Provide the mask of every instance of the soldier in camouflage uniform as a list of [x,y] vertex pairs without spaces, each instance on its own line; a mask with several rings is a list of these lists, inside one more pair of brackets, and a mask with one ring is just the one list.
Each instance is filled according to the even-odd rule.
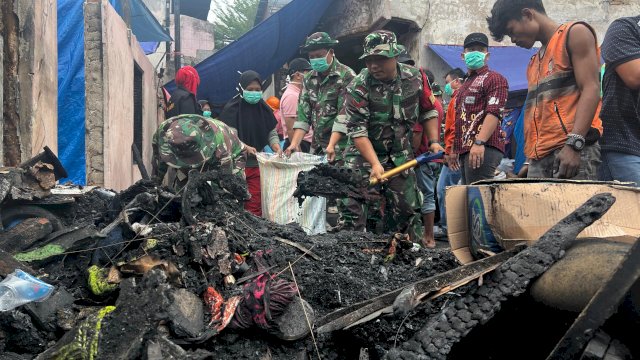
[[[368,66],[348,85],[345,100],[346,118],[339,120],[344,122],[353,143],[345,152],[345,161],[349,167],[360,170],[362,175],[380,180],[383,173],[414,158],[412,147],[412,129],[417,122],[423,125],[430,139],[438,139],[437,112],[427,110],[419,104],[424,95],[422,77],[418,69],[398,62],[397,57],[400,53],[395,34],[388,31],[380,30],[370,34],[365,38],[363,58]],[[381,188],[381,193],[386,199],[387,231],[408,233],[412,241],[421,241],[423,232],[420,209],[422,202],[422,195],[417,187],[415,172],[411,169],[385,182]],[[364,230],[367,217],[367,205],[350,198],[340,220],[345,230]],[[434,152],[441,151],[441,146],[436,142],[430,143],[430,150]]]
[[313,70],[306,75],[303,81],[303,87],[300,97],[298,111],[298,119],[294,124],[294,133],[291,145],[287,150],[287,154],[297,150],[304,135],[312,126],[314,131],[311,152],[317,155],[326,154],[330,161],[340,161],[347,142],[346,129],[343,122],[339,124],[336,120],[344,103],[344,96],[346,87],[355,76],[355,72],[350,68],[340,63],[334,54],[333,48],[339,43],[324,32],[319,32],[311,35],[307,38],[303,49],[309,56]]
[[210,119],[198,115],[186,114],[168,119],[160,125],[153,139],[153,159],[154,173],[162,182],[170,166],[176,170],[176,176],[171,186],[177,190],[186,185],[188,172],[193,169],[201,171],[206,171],[215,169],[223,172],[235,174],[244,179],[244,169],[246,161],[246,151],[245,146],[238,138],[233,129],[218,120]]

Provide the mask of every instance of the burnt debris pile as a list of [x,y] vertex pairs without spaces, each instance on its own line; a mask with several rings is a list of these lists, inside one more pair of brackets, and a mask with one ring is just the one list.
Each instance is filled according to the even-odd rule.
[[[40,209],[39,213],[9,220],[0,238],[14,245],[5,247],[0,260],[3,279],[18,268],[53,286],[54,292],[43,301],[35,301],[0,313],[0,352],[17,359],[138,358],[159,359],[250,358],[316,356],[315,346],[323,358],[346,358],[359,353],[362,347],[381,356],[397,342],[409,340],[432,307],[416,310],[422,315],[402,322],[401,318],[381,318],[345,331],[311,337],[309,327],[330,313],[403,286],[410,282],[455,268],[458,264],[447,249],[426,250],[396,245],[391,236],[343,232],[308,237],[296,224],[282,226],[254,216],[242,209],[247,190],[230,176],[210,172],[191,177],[184,189],[176,192],[143,180],[119,194],[103,189],[53,188],[27,200],[10,196],[24,185],[9,186],[2,210],[27,206]],[[19,244],[8,240],[10,236],[21,239]]]
[[[597,195],[553,227],[531,247],[520,246],[460,267],[449,248],[424,249],[411,243],[405,235],[340,232],[309,236],[297,224],[283,226],[254,216],[243,209],[248,189],[232,175],[213,172],[191,174],[185,187],[175,192],[146,179],[119,193],[104,189],[55,186],[56,180],[65,175],[45,152],[41,160],[0,171],[0,352],[3,359],[462,359],[563,358],[562,354],[586,354],[597,360],[612,355],[629,359],[629,350],[623,344],[634,344],[624,337],[635,332],[616,333],[616,329],[626,329],[630,319],[638,319],[637,309],[625,294],[637,292],[639,249],[637,244],[626,252],[619,268],[579,316],[567,311],[551,311],[527,295],[531,283],[570,251],[570,244],[583,229],[601,217],[616,200],[608,194]],[[331,195],[340,197],[362,193],[366,186],[354,180],[354,173],[337,173],[325,165],[301,175],[298,184],[299,195]],[[613,316],[620,303],[637,312],[635,316]],[[522,337],[535,337],[535,342],[520,342]]]

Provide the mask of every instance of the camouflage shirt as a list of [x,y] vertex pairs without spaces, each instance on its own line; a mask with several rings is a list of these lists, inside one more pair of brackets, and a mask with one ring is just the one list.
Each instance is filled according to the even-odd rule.
[[[316,71],[311,71],[305,77],[298,107],[298,119],[294,125],[294,129],[301,129],[308,132],[312,125],[314,130],[313,149],[316,154],[322,153],[328,144],[333,130],[346,134],[348,130],[335,121],[344,105],[344,98],[346,87],[355,77],[355,72],[347,66],[342,64],[334,57],[328,75],[324,78]],[[347,142],[347,137],[343,136],[337,147],[336,155],[339,157]]]
[[[366,68],[361,71],[347,88],[345,103],[346,118],[344,119],[350,137],[368,137],[371,142],[381,164],[392,162],[397,166],[413,158],[412,141],[412,129],[416,123],[422,124],[434,116],[434,112],[423,109],[420,105],[420,98],[423,94],[423,86],[422,77],[418,69],[404,64],[399,64],[398,75],[395,80],[388,82],[380,81],[371,76]],[[350,155],[357,150],[352,146],[347,150]]]
[[178,169],[178,172],[182,171],[183,178],[190,169],[221,169],[224,171],[230,172],[244,178],[244,170],[246,162],[246,150],[245,146],[239,139],[234,129],[216,119],[207,119],[211,127],[212,131],[204,134],[199,145],[200,153],[212,154],[205,164],[191,165],[182,162],[178,156],[174,156],[175,160],[170,164],[160,160],[161,154],[173,154],[174,152],[170,145],[162,139],[167,136],[164,132],[174,130],[167,126],[180,117],[189,117],[193,115],[183,115],[166,120],[160,125],[153,138],[152,144],[153,148],[153,161],[157,174],[161,179],[165,176],[169,166]]

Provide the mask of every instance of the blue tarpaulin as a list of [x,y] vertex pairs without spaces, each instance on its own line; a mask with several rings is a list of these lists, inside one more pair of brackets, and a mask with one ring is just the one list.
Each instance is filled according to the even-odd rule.
[[525,108],[523,107],[516,122],[513,135],[517,144],[517,149],[516,153],[514,157],[515,161],[514,168],[514,173],[516,174],[519,172],[526,161],[526,157],[524,153],[524,141],[525,143],[524,134],[524,120]]
[[84,30],[83,1],[73,0],[57,0],[58,21],[57,25],[58,37],[58,155],[69,176],[67,180],[80,185],[86,185],[85,154],[85,84],[84,51]]
[[139,42],[140,45],[146,56],[147,55],[155,53],[159,45],[159,42]]
[[[138,42],[150,42],[171,41],[172,39],[155,17],[148,9],[141,0],[130,0],[131,26],[131,32],[135,35]],[[119,0],[110,0],[111,5],[115,8],[119,15],[123,17],[122,5]]]
[[[498,72],[507,78],[510,91],[522,90],[528,88],[527,83],[526,70],[531,58],[539,50],[538,48],[526,49],[518,47],[502,46],[504,47],[489,47],[490,56],[488,64],[490,68]],[[461,57],[463,50],[463,46],[445,45],[431,45],[427,45],[450,66],[456,68],[466,69],[466,65]]]
[[[298,53],[300,45],[304,43],[305,38],[312,32],[333,0],[294,0],[279,11],[262,22],[237,40],[195,66],[201,79],[197,95],[199,99],[207,99],[213,103],[222,104],[234,97],[237,93],[236,88],[239,78],[238,71],[254,70],[261,75],[263,79],[271,75]],[[175,88],[174,82],[167,83],[167,89],[171,91]]]

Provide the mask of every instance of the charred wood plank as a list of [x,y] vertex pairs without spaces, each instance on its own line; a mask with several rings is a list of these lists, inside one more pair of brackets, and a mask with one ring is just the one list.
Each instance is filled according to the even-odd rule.
[[49,220],[45,218],[29,218],[24,220],[12,228],[1,233],[0,234],[0,247],[1,249],[10,253],[16,253],[27,249],[34,243],[52,233],[53,229],[53,226]]

